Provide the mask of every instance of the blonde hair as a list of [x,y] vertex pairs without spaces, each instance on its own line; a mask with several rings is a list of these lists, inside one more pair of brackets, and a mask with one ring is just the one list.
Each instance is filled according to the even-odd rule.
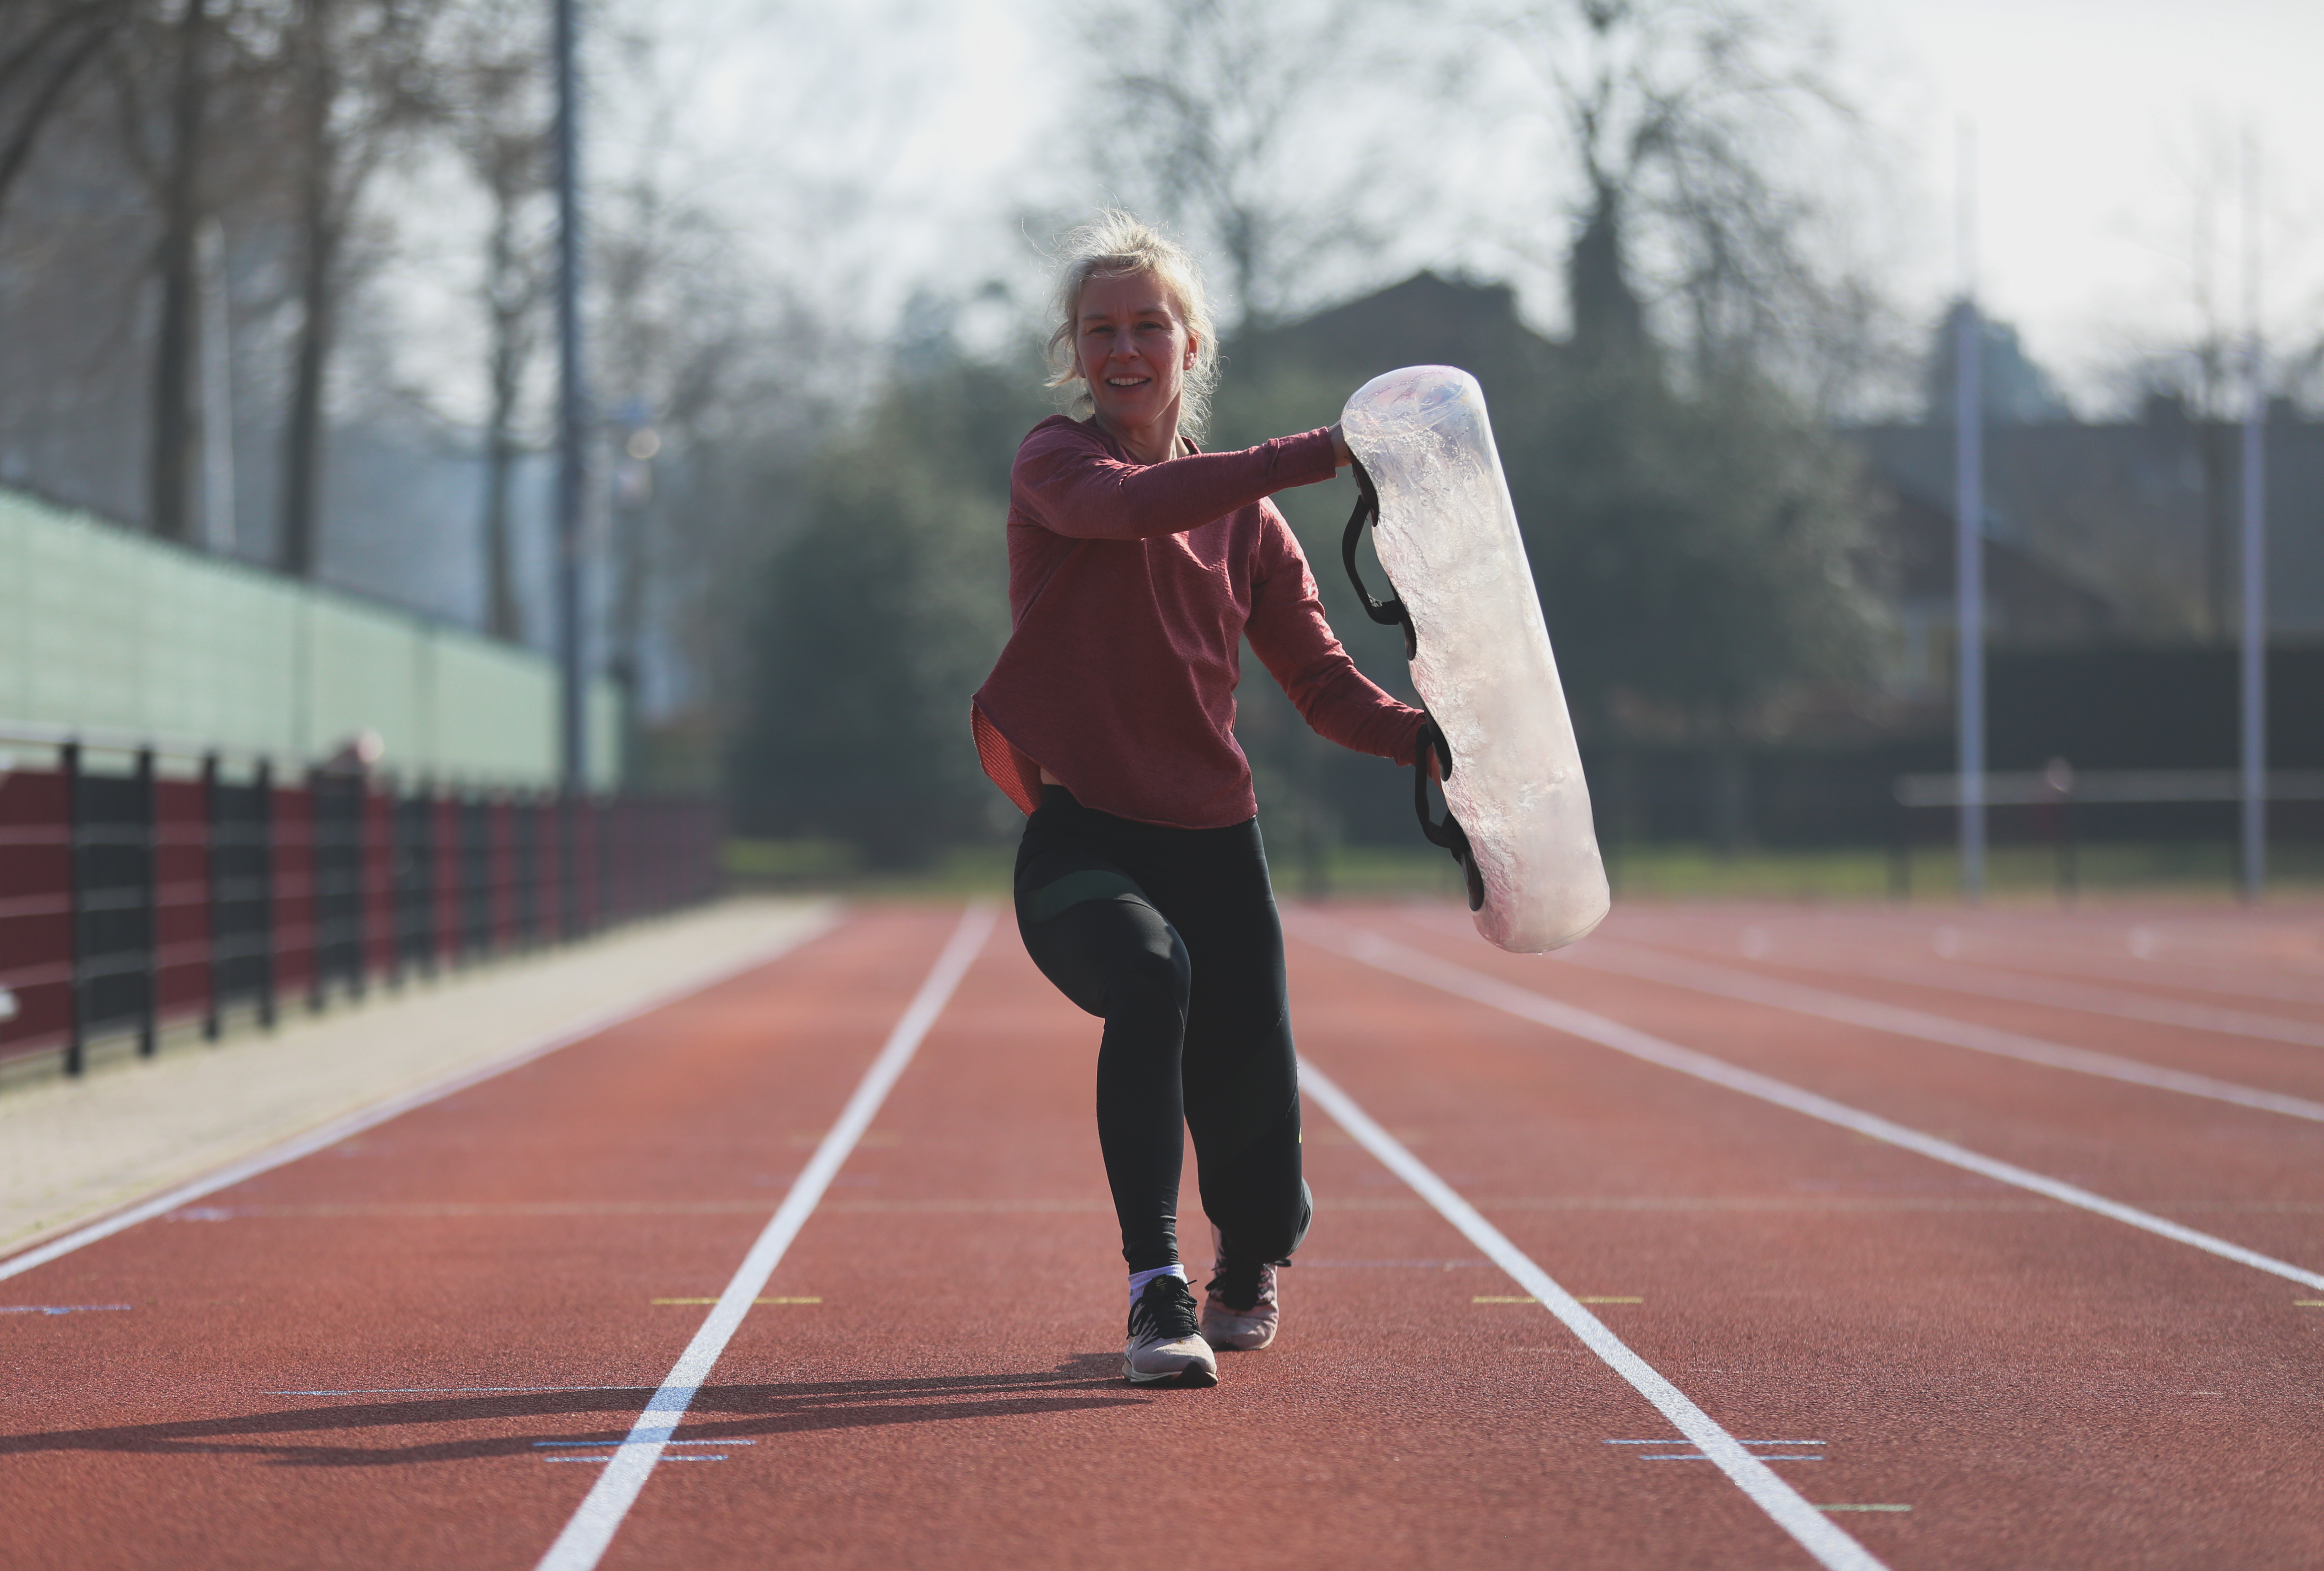
[[1220,370],[1213,317],[1200,270],[1192,254],[1165,234],[1126,212],[1110,209],[1064,236],[1056,256],[1056,285],[1052,306],[1054,326],[1046,348],[1052,390],[1084,384],[1062,401],[1075,418],[1087,418],[1093,411],[1093,401],[1079,371],[1077,350],[1079,303],[1090,279],[1151,275],[1172,295],[1196,349],[1195,360],[1183,378],[1179,423],[1182,433],[1199,438],[1204,428]]

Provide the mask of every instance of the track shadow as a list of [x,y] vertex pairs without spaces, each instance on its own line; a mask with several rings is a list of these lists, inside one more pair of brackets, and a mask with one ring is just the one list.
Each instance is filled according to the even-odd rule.
[[[363,1467],[540,1455],[537,1441],[615,1443],[622,1438],[654,1388],[642,1386],[434,1397],[390,1402],[349,1401],[213,1419],[0,1436],[0,1456],[69,1451],[152,1455],[249,1455],[287,1466]],[[820,1431],[982,1418],[1024,1418],[1146,1404],[1153,1399],[1121,1385],[1117,1355],[1086,1354],[1069,1357],[1050,1371],[1023,1373],[708,1386],[698,1392],[678,1431],[688,1441],[757,1439]],[[527,1423],[523,1433],[396,1442],[392,1432],[438,1427],[545,1419],[573,1420],[550,1426]]]

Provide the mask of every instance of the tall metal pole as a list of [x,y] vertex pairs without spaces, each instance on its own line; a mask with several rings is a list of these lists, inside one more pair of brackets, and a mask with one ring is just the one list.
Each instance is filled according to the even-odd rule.
[[583,619],[583,578],[589,418],[580,320],[581,226],[578,171],[578,88],[576,57],[576,0],[553,0],[556,93],[555,130],[558,217],[557,321],[560,371],[556,581],[557,643],[560,674],[560,781],[567,795],[578,796],[587,786],[587,717]]
[[204,491],[204,544],[211,552],[230,555],[236,551],[236,499],[229,306],[224,234],[220,222],[214,217],[204,222],[197,234],[197,267],[199,277],[201,390]]
[[1974,134],[1965,124],[1960,138],[1960,208],[1962,293],[1955,316],[1957,754],[1960,880],[1964,900],[1980,901],[1985,887],[1987,825],[1985,796],[1986,742],[1983,614],[1983,500],[1981,317],[1977,302],[1974,218]]
[[2264,891],[2266,871],[2265,556],[2264,442],[2266,405],[2259,317],[2258,167],[2256,147],[2247,130],[2244,148],[2244,241],[2246,252],[2246,407],[2241,453],[2241,602],[2240,698],[2241,759],[2241,887],[2246,901],[2258,901]]

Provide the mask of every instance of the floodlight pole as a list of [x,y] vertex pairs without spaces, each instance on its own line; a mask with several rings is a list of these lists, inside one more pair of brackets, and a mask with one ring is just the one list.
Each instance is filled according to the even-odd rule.
[[576,56],[576,0],[551,0],[553,62],[556,96],[554,138],[558,225],[556,316],[559,363],[558,470],[556,498],[555,617],[558,672],[559,810],[557,840],[561,932],[569,939],[582,931],[580,839],[588,780],[587,694],[584,657],[583,580],[589,422],[580,318],[581,225],[578,170],[578,88]]
[[559,357],[558,466],[556,497],[556,629],[560,682],[559,703],[560,785],[568,798],[578,798],[587,789],[587,713],[583,642],[583,563],[589,422],[580,320],[581,223],[578,180],[578,91],[576,60],[576,0],[552,0],[556,111],[554,130],[558,221],[556,318]]
[[1964,899],[1977,903],[1984,893],[1987,829],[1985,795],[1985,675],[1983,627],[1981,318],[1973,299],[1964,298],[1956,314],[1956,415],[1957,750],[1959,784],[1959,852],[1960,887]]
[[2241,719],[2241,882],[2244,899],[2256,902],[2263,895],[2266,874],[2265,560],[2264,441],[2264,396],[2260,379],[2261,354],[2255,334],[2247,348],[2250,383],[2249,404],[2242,431],[2241,598],[2240,701]]
[[2255,903],[2263,896],[2266,874],[2265,529],[2264,442],[2266,400],[2259,318],[2259,246],[2257,239],[2257,159],[2255,147],[2247,131],[2244,150],[2246,342],[2245,347],[2246,391],[2241,458],[2241,648],[2240,651],[2241,810],[2241,887],[2244,899]]
[[208,550],[231,556],[236,551],[236,500],[228,288],[224,234],[220,221],[211,216],[198,228],[196,239],[204,480],[203,542]]
[[1973,195],[1974,133],[1963,125],[1960,142],[1960,220],[1963,289],[1955,320],[1957,756],[1960,882],[1964,901],[1980,901],[1986,883],[1987,822],[1985,795],[1986,749],[1983,588],[1982,318],[1977,303]]

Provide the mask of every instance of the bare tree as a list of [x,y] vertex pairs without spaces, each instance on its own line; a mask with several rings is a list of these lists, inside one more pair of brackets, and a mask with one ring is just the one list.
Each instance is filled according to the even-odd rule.
[[[24,14],[30,23],[0,54],[0,100],[18,99],[0,165],[0,201],[26,171],[41,132],[60,120],[82,137],[97,131],[103,149],[75,148],[75,163],[97,154],[102,179],[125,174],[143,193],[154,235],[136,271],[158,280],[158,305],[145,386],[144,518],[153,533],[181,541],[192,536],[190,492],[198,429],[194,377],[198,356],[197,233],[223,199],[249,185],[254,147],[267,144],[265,94],[244,91],[264,70],[265,11],[248,0],[52,0]],[[226,89],[222,137],[217,94]]]
[[737,464],[754,472],[798,440],[811,378],[805,370],[819,354],[781,296],[746,269],[739,240],[713,213],[675,193],[672,172],[650,159],[603,196],[594,246],[600,379],[626,427],[651,429],[650,454],[630,454],[614,524],[609,656],[615,676],[634,693],[642,682],[649,640],[658,637],[699,680],[699,702],[722,717],[740,691],[741,630],[763,556],[773,544],[767,524],[773,498],[726,491]]
[[1775,375],[1826,408],[1845,399],[1844,382],[1894,365],[1874,343],[1895,335],[1893,317],[1864,278],[1835,273],[1820,257],[1829,205],[1810,184],[1806,156],[1817,135],[1858,137],[1855,115],[1832,83],[1828,39],[1781,4],[1751,5],[1723,0],[1527,0],[1488,13],[1488,37],[1514,45],[1548,99],[1546,108],[1579,188],[1580,230],[1565,261],[1577,348],[1646,348],[1654,326],[1681,349],[1676,369],[1702,386],[1744,369]]
[[170,143],[161,192],[161,236],[156,255],[161,287],[154,363],[149,462],[149,525],[156,535],[180,541],[190,537],[189,493],[197,431],[193,409],[198,295],[196,234],[206,210],[201,188],[206,96],[211,64],[208,57],[210,0],[186,0],[174,29],[174,78],[169,118]]
[[[2116,377],[2135,400],[2175,399],[2188,418],[2185,429],[2200,469],[2202,496],[2200,606],[2203,635],[2218,640],[2233,637],[2235,501],[2237,487],[2236,422],[2242,417],[2245,392],[2230,239],[2239,171],[2236,144],[2223,126],[2200,126],[2190,143],[2174,148],[2164,161],[2174,166],[2184,205],[2172,216],[2172,228],[2153,237],[2154,249],[2172,258],[2181,273],[2182,329],[2161,335],[2144,328],[2134,335],[2127,363]],[[2296,370],[2296,361],[2287,360],[2277,374]]]
[[431,118],[435,106],[426,80],[430,28],[447,0],[299,0],[286,52],[294,87],[298,166],[294,210],[300,246],[297,292],[300,307],[284,437],[281,519],[277,545],[279,567],[296,577],[312,577],[318,561],[318,528],[327,415],[325,398],[340,292],[342,255],[363,192],[400,137]]
[[544,8],[527,0],[469,0],[452,30],[447,68],[439,74],[452,141],[489,201],[482,301],[487,322],[488,409],[483,438],[485,473],[482,520],[485,628],[496,637],[521,640],[524,627],[513,570],[512,494],[515,466],[525,447],[517,427],[527,377],[540,342],[541,312],[551,277],[547,240],[552,230],[544,204],[551,169]]
[[[274,12],[266,0],[32,0],[0,13],[0,161],[5,235],[16,274],[9,292],[27,317],[14,324],[7,343],[14,373],[47,390],[15,400],[14,419],[32,418],[24,450],[46,450],[24,475],[124,517],[140,517],[164,537],[190,537],[191,487],[200,422],[195,391],[200,345],[196,236],[208,218],[236,202],[262,211],[281,138],[270,90]],[[146,421],[118,418],[124,403],[143,406]],[[155,310],[137,308],[149,289]],[[91,423],[82,406],[105,411]]]
[[0,209],[26,168],[42,134],[74,90],[87,80],[89,68],[128,15],[130,0],[21,0],[0,14]]
[[1386,8],[1375,0],[1102,0],[1081,12],[1081,31],[1088,53],[1106,72],[1100,87],[1082,97],[1098,111],[1082,128],[1093,171],[1116,198],[1171,223],[1223,262],[1229,331],[1260,327],[1314,300],[1318,263],[1362,250],[1379,237],[1365,188],[1384,171],[1361,142],[1332,146],[1333,106],[1345,104],[1376,68],[1370,41],[1371,23]]
[[[202,212],[198,191],[210,0],[186,0],[174,22],[121,0],[67,0],[33,12],[0,62],[0,92],[22,88],[0,163],[0,204],[28,165],[40,136],[78,88],[110,83],[128,164],[152,190],[161,231],[152,258],[161,280],[160,312],[148,390],[151,413],[146,469],[147,521],[155,534],[176,540],[188,537],[188,491],[194,436],[190,391],[195,345],[195,232]],[[168,107],[161,115],[147,115],[140,80],[147,74],[168,79]],[[164,145],[157,152],[148,147],[149,133],[159,130]]]
[[1818,207],[1783,157],[1803,120],[1849,121],[1825,72],[1821,40],[1779,11],[1717,0],[1536,0],[1493,17],[1494,34],[1517,43],[1541,87],[1578,195],[1579,230],[1563,261],[1572,317],[1571,344],[1532,441],[1517,445],[1510,481],[1534,531],[1536,573],[1582,721],[1619,747],[1656,733],[1703,747],[1715,841],[1729,850],[1750,839],[1745,747],[1801,684],[1862,673],[1878,612],[1852,574],[1865,519],[1852,463],[1824,425],[1835,394],[1831,351],[1878,308],[1868,287],[1828,276],[1812,254]]
[[150,415],[145,468],[145,514],[149,528],[164,538],[188,537],[188,492],[194,437],[190,378],[195,361],[195,230],[202,212],[198,191],[208,63],[203,46],[209,23],[207,0],[188,0],[174,21],[155,7],[124,6],[105,20],[99,40],[100,79],[109,90],[120,155],[148,193],[160,231],[150,262],[159,277],[160,311],[146,390]]

